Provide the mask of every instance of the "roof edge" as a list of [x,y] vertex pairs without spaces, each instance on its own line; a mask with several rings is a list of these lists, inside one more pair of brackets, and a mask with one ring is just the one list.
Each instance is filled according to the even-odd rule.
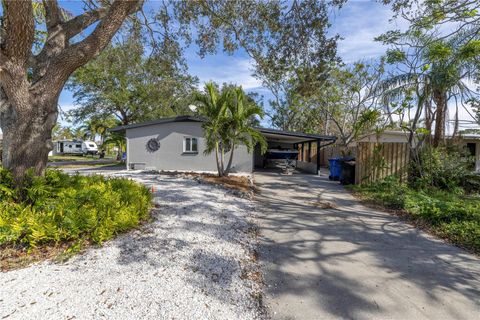
[[170,117],[166,118],[162,118],[145,122],[127,125],[119,126],[113,128],[107,129],[110,132],[119,132],[124,131],[127,129],[129,129],[141,127],[158,124],[168,123],[173,122],[203,122],[205,121],[204,117],[183,115],[183,116]]
[[320,140],[337,141],[337,136],[325,135],[309,134],[301,132],[297,132],[280,130],[276,129],[259,127],[255,127],[255,130],[256,129],[263,133],[277,134],[279,135],[290,136],[294,137],[305,138],[313,140]]
[[[196,116],[183,115],[180,116],[165,118],[158,119],[135,124],[120,126],[108,129],[109,132],[121,132],[129,129],[159,124],[175,122],[206,122],[206,117]],[[288,136],[304,138],[312,140],[323,140],[334,141],[338,138],[336,136],[324,135],[309,134],[301,132],[284,131],[276,129],[259,127],[254,128],[258,130],[263,133],[267,133]]]

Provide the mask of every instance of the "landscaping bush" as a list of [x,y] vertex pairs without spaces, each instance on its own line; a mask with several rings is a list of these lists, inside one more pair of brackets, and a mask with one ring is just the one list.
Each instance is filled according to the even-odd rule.
[[460,192],[457,193],[432,187],[420,189],[415,189],[399,182],[395,177],[389,177],[385,180],[368,185],[354,186],[355,190],[359,192],[369,200],[391,209],[402,210],[407,213],[415,220],[419,220],[427,224],[437,233],[448,238],[453,242],[459,245],[470,248],[477,252],[480,252],[480,197],[477,195],[465,195]]
[[409,174],[410,179],[410,183],[414,188],[419,189],[434,187],[455,192],[460,188],[467,187],[466,181],[474,183],[468,185],[470,191],[480,191],[480,189],[474,189],[476,186],[474,179],[472,176],[472,170],[471,166],[474,161],[471,156],[458,149],[437,148],[425,147],[419,153],[417,161],[412,161]]
[[95,243],[101,243],[119,233],[136,226],[143,220],[147,218],[151,201],[151,194],[147,188],[131,180],[116,178],[106,178],[102,176],[83,176],[77,175],[71,176],[56,170],[47,170],[44,177],[28,176],[24,187],[19,190],[13,189],[13,182],[9,171],[0,168],[0,246],[11,245],[21,245],[27,248],[32,248],[46,244],[57,244],[63,242],[73,242],[83,240]]

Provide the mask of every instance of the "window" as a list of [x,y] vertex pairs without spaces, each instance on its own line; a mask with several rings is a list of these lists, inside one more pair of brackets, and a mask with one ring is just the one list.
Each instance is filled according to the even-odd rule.
[[90,144],[87,146],[91,147],[95,147],[95,145],[94,144]]
[[82,145],[78,144],[74,147],[79,148],[81,148],[81,146]]
[[183,148],[184,153],[198,153],[198,142],[197,138],[185,137],[184,139]]
[[467,152],[468,152],[470,156],[475,156],[476,154],[476,143],[468,143],[466,144]]

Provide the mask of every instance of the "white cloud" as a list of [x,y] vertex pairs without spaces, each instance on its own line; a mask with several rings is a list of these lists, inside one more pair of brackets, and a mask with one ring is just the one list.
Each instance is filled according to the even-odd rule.
[[260,81],[252,76],[253,70],[254,69],[253,62],[250,58],[243,58],[222,54],[218,54],[213,56],[208,56],[203,59],[197,58],[192,58],[189,62],[189,72],[199,78],[200,82],[199,86],[203,88],[204,82],[213,81],[220,84],[223,83],[233,83],[242,86],[245,90],[256,88],[261,86],[261,81]]
[[379,42],[374,41],[374,38],[389,30],[405,28],[405,22],[401,21],[389,21],[392,16],[392,12],[389,7],[377,2],[367,1],[350,1],[331,18],[332,26],[330,32],[333,34],[338,34],[344,39],[338,42],[338,53],[347,64],[356,60],[376,58],[385,53],[386,47]]

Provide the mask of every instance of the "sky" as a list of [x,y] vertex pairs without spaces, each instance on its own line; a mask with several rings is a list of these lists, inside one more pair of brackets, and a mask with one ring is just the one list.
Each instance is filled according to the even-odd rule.
[[[345,63],[350,63],[358,60],[373,59],[378,58],[386,52],[386,47],[380,43],[373,41],[375,37],[388,30],[405,27],[407,25],[401,21],[391,21],[392,12],[389,7],[373,1],[350,0],[342,9],[331,14],[331,24],[330,35],[338,34],[343,38],[338,44],[338,53]],[[244,52],[240,51],[232,55],[228,55],[222,52],[201,59],[196,52],[198,48],[190,47],[184,52],[189,68],[189,73],[198,77],[200,81],[199,86],[203,87],[204,83],[211,80],[218,83],[234,83],[243,87],[248,92],[256,92],[264,97],[264,104],[268,113],[268,101],[272,96],[267,89],[263,88],[261,82],[252,76],[253,64],[251,60]],[[64,111],[70,110],[75,107],[71,91],[64,89],[59,100],[60,108]],[[80,9],[78,3],[67,1],[62,4],[74,12]],[[466,120],[472,120],[466,111],[461,110],[460,118]],[[150,0],[150,5],[155,5],[154,1]],[[269,126],[265,120],[261,124]]]

